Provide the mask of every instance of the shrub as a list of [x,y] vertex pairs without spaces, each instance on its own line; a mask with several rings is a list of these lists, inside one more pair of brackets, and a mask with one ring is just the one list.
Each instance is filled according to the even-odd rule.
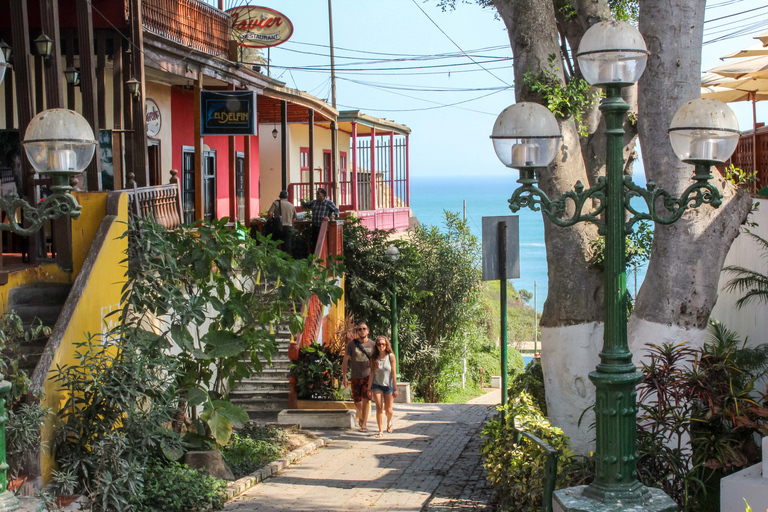
[[261,468],[267,464],[283,456],[287,451],[280,443],[273,438],[268,440],[260,439],[253,439],[249,437],[233,434],[231,440],[222,450],[222,454],[227,464],[237,478],[247,475]]
[[[514,505],[514,511],[537,511],[541,509],[544,478],[545,453],[535,444],[521,437],[519,443],[515,443],[513,431],[510,427],[512,420],[519,430],[528,432],[538,437],[553,448],[560,451],[558,458],[558,468],[572,466],[573,453],[568,448],[568,439],[559,428],[553,427],[538,409],[530,395],[523,390],[519,395],[512,398],[506,406],[497,408],[501,411],[484,427],[483,434],[486,438],[481,448],[488,479],[499,496],[501,508],[505,509]],[[557,488],[568,486],[575,474],[560,470],[558,473]],[[502,425],[502,414],[506,419],[506,425]]]
[[322,345],[314,342],[310,345],[301,347],[298,358],[290,367],[291,376],[296,377],[296,389],[298,399],[304,399],[341,400],[342,391],[339,386],[342,379],[341,366],[344,354],[344,344]]
[[206,510],[211,509],[218,510],[222,509],[227,499],[226,490],[226,482],[208,475],[202,470],[194,470],[185,465],[174,462],[164,464],[154,461],[148,465],[144,473],[144,489],[140,508],[142,512],[160,511],[167,512],[182,512]]
[[525,371],[516,376],[513,380],[508,391],[508,397],[518,396],[524,392],[530,396],[534,404],[542,415],[547,416],[547,410],[543,374],[543,372],[540,359],[534,359],[526,366]]

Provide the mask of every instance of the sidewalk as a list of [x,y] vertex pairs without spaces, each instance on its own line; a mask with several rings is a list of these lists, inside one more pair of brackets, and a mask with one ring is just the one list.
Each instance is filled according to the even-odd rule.
[[[374,437],[377,431],[375,416],[369,420],[367,435],[354,430],[316,432],[330,441],[329,446],[280,474],[257,486],[226,507],[225,511],[335,511],[387,510],[408,511],[464,511],[485,509],[492,492],[486,480],[479,453],[482,424],[495,412],[484,403],[468,404],[395,404],[394,432],[379,440]],[[487,399],[492,404],[497,402],[486,395],[474,400]]]

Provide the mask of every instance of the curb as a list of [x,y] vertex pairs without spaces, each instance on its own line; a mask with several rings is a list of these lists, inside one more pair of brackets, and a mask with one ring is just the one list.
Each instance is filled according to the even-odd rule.
[[316,440],[306,444],[290,452],[285,457],[275,460],[259,470],[253,473],[228,484],[226,491],[229,501],[245,492],[271,476],[275,475],[286,469],[299,460],[317,451],[319,448],[327,446],[328,442],[326,438],[319,438]]

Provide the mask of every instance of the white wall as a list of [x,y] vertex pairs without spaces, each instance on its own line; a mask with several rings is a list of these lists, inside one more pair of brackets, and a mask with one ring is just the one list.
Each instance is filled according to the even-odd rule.
[[151,82],[147,81],[145,86],[146,88],[146,97],[155,101],[160,109],[161,117],[161,126],[160,131],[155,138],[160,140],[161,170],[161,177],[163,185],[169,183],[170,177],[170,171],[172,167],[173,148],[172,143],[171,90],[171,86],[156,82]]

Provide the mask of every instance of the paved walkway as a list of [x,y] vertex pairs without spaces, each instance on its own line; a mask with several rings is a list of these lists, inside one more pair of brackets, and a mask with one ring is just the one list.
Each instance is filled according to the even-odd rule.
[[377,431],[375,416],[369,422],[369,433],[365,434],[355,431],[327,431],[319,434],[331,440],[329,446],[276,476],[257,486],[224,509],[230,512],[256,511],[261,512],[289,510],[294,511],[395,511],[434,512],[484,510],[492,494],[478,453],[481,444],[480,433],[483,423],[494,413],[487,407],[497,402],[494,393],[477,398],[471,404],[395,404],[394,432],[378,440],[374,436]]

